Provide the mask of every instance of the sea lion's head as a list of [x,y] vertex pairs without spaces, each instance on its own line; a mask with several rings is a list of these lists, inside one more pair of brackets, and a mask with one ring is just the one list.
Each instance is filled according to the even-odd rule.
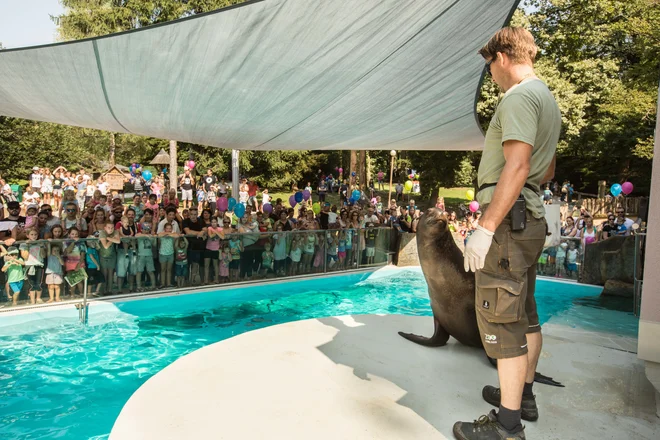
[[436,238],[449,234],[448,221],[447,217],[443,211],[434,207],[433,207],[426,210],[420,218],[420,223],[418,226],[418,234],[422,229],[425,234],[432,234]]

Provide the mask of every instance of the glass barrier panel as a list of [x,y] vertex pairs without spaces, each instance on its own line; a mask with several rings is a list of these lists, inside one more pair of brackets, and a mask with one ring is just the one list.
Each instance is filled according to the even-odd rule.
[[3,265],[17,257],[23,262],[19,269],[23,275],[23,283],[10,286],[6,273],[0,273],[0,282],[4,290],[4,307],[23,306],[51,302],[72,301],[79,302],[83,297],[83,286],[87,285],[87,298],[92,299],[138,292],[157,292],[162,289],[208,286],[295,276],[328,273],[354,269],[363,266],[381,266],[388,263],[390,227],[366,229],[349,229],[274,231],[265,229],[257,232],[241,233],[233,229],[231,233],[210,230],[195,235],[174,234],[168,230],[156,235],[139,234],[133,238],[116,234],[109,237],[102,233],[100,237],[21,241],[14,244],[16,254],[4,256]]
[[582,240],[580,238],[568,237],[561,237],[558,245],[544,248],[537,264],[537,275],[577,281],[578,282],[584,256]]

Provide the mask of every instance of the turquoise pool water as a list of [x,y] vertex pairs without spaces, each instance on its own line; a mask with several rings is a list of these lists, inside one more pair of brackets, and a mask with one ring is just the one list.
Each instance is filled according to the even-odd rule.
[[[142,383],[176,359],[201,347],[255,329],[296,320],[337,315],[379,313],[388,314],[431,315],[424,278],[418,269],[410,269],[324,278],[262,286],[114,303],[96,304],[90,307],[89,326],[81,327],[74,312],[43,312],[38,315],[0,316],[0,428],[2,438],[21,439],[106,439],[123,405]],[[541,322],[550,321],[572,326],[636,337],[637,322],[631,313],[617,311],[626,305],[599,301],[600,288],[538,280],[537,299]]]

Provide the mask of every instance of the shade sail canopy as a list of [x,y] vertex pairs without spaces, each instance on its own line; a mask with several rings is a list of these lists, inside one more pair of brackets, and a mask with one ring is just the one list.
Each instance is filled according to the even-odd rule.
[[10,116],[170,139],[227,148],[259,150],[288,149],[342,149],[455,150],[480,149],[484,138],[476,122],[475,103],[485,63],[476,51],[506,22],[519,0],[263,0],[143,29],[98,38],[18,50],[0,51],[0,114]]

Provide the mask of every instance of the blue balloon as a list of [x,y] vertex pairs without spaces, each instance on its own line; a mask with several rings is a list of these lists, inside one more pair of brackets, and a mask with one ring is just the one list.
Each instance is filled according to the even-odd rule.
[[163,168],[162,173],[167,173],[167,168]]
[[296,191],[294,198],[297,203],[301,203],[303,200],[303,195],[302,191],[298,191],[297,193]]
[[148,181],[151,180],[152,176],[152,175],[151,171],[147,170],[146,170],[144,171],[143,171],[142,175],[144,178],[144,179]]
[[356,200],[356,201],[360,199],[361,193],[360,191],[356,189],[357,190],[353,190],[352,194],[352,198]]
[[614,197],[616,197],[621,194],[622,190],[622,186],[620,184],[616,183],[611,186],[611,192]]
[[228,210],[232,211],[236,205],[237,204],[237,200],[236,199],[232,197],[233,198],[229,198],[228,203]]
[[234,213],[238,218],[242,218],[245,213],[245,206],[242,204],[237,204],[234,208]]

